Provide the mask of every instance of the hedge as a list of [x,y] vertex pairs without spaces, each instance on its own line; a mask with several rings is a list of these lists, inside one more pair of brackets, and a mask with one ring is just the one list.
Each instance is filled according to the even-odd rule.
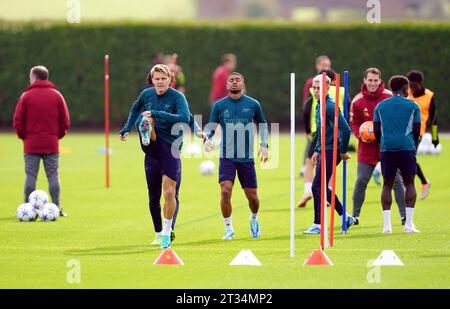
[[314,73],[314,58],[318,55],[325,54],[331,57],[334,70],[341,72],[349,70],[351,96],[359,91],[363,72],[368,67],[374,66],[380,68],[386,81],[392,74],[405,73],[414,67],[425,72],[426,86],[436,92],[436,100],[439,106],[439,122],[442,127],[450,123],[450,107],[447,101],[449,81],[447,65],[450,54],[450,23],[352,24],[301,24],[274,22],[197,23],[135,23],[131,22],[66,24],[45,22],[15,23],[0,22],[0,126],[11,126],[14,108],[18,98],[28,82],[29,68],[40,63],[46,65],[50,71],[50,78],[65,96],[69,106],[73,127],[101,127],[103,120],[103,58],[105,54],[110,54],[110,78],[111,122],[118,127],[126,120],[131,104],[145,85],[146,71],[151,62],[151,55],[156,52],[177,53],[187,81],[187,97],[193,113],[208,117],[210,109],[208,98],[212,73],[223,53],[232,52],[238,56],[238,70],[245,75],[248,94],[258,99],[262,104],[267,118],[273,122],[287,123],[289,119],[289,72],[295,72],[297,77],[297,98],[300,103],[303,82]]

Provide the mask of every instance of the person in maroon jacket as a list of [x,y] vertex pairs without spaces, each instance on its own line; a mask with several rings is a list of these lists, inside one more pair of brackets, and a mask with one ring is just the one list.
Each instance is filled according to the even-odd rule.
[[[350,113],[350,126],[354,135],[358,138],[358,152],[357,177],[353,194],[353,217],[356,219],[355,224],[359,224],[359,218],[362,206],[365,199],[365,193],[367,185],[377,164],[380,160],[380,147],[379,143],[375,142],[368,143],[361,140],[359,131],[362,124],[367,121],[373,121],[373,112],[378,103],[392,96],[391,91],[385,89],[384,83],[381,79],[381,72],[376,68],[370,68],[365,71],[360,93],[355,96],[351,104]],[[403,225],[406,217],[405,206],[405,190],[400,173],[397,171],[394,183],[394,191]]]
[[59,140],[66,135],[70,125],[70,121],[68,109],[63,95],[57,90],[55,85],[48,80],[49,73],[46,67],[42,66],[34,66],[30,72],[30,84],[25,90],[21,96],[16,106],[13,120],[13,124],[18,137],[23,140],[26,177],[24,188],[24,199],[26,203],[30,193],[35,190],[40,161],[42,158],[49,185],[49,190],[53,203],[59,207],[61,216],[68,216],[61,208],[60,199],[59,164]]
[[237,63],[237,57],[233,54],[230,53],[222,55],[221,60],[221,64],[217,67],[213,73],[212,80],[212,84],[211,91],[209,97],[211,106],[217,101],[227,96],[228,96],[228,92],[226,86],[228,78],[228,74],[234,71],[236,67]]

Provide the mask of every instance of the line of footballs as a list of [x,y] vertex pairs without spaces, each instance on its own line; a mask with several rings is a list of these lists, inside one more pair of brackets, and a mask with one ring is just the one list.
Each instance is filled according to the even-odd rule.
[[16,211],[16,216],[19,221],[26,222],[35,221],[39,217],[40,220],[45,222],[57,220],[60,214],[58,206],[52,203],[48,203],[48,196],[46,192],[42,190],[35,190],[29,195],[28,202],[20,205],[19,206]]

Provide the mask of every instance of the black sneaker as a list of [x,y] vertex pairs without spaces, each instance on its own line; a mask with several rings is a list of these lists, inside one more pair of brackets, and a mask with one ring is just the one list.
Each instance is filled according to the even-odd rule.
[[403,227],[404,226],[406,222],[406,217],[402,217],[401,219],[401,223]]
[[172,243],[175,239],[175,234],[172,230],[170,236],[171,241]]
[[65,213],[61,207],[60,212],[60,217],[67,217],[68,215],[66,212]]
[[359,217],[355,217],[354,220],[355,218],[353,225],[359,225]]

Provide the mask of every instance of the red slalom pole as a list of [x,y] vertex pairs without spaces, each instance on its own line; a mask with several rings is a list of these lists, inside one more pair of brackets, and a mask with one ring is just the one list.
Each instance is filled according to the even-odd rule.
[[326,74],[322,72],[321,95],[320,99],[321,117],[321,228],[320,241],[321,249],[324,250],[325,248],[325,237],[326,233],[325,228],[325,220],[326,198],[326,162],[326,101]]
[[105,145],[106,171],[105,179],[106,183],[106,187],[109,188],[110,186],[109,163],[109,55],[105,55],[104,60],[104,70],[105,68],[104,77],[104,108],[105,116],[104,114],[105,120]]
[[336,185],[336,173],[337,157],[338,153],[337,149],[338,135],[338,125],[339,117],[338,119],[339,111],[339,102],[340,74],[336,74],[335,84],[336,90],[335,99],[334,122],[333,149],[332,182],[331,208],[330,225],[330,246],[333,247],[334,231],[334,223],[335,207]]

